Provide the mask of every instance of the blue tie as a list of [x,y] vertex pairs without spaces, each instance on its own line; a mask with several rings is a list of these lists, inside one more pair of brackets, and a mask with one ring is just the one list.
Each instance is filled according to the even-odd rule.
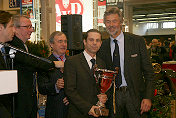
[[4,54],[6,54],[4,46],[3,48],[2,46],[1,51],[3,55],[3,57],[6,63],[6,55]]
[[122,83],[121,68],[120,67],[120,60],[119,47],[116,39],[113,40],[115,44],[115,48],[113,54],[113,63],[114,71],[117,66],[119,69],[117,77],[117,81],[115,82],[117,82],[116,86],[119,87],[120,87],[120,86]]

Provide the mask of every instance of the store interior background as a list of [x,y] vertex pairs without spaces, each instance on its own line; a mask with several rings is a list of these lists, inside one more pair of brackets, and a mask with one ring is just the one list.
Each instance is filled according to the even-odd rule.
[[[127,31],[139,35],[144,36],[147,40],[151,40],[156,37],[157,38],[161,39],[161,41],[171,38],[173,40],[175,40],[175,36],[176,32],[173,28],[169,28],[163,29],[161,24],[165,21],[169,21],[176,22],[176,0],[125,0],[107,0],[107,3],[112,1],[114,2],[123,1],[124,16],[125,24],[127,27]],[[41,17],[41,36],[44,40],[48,39],[49,35],[56,29],[56,25],[54,24],[56,15],[55,12],[55,0],[38,0],[40,1],[40,5]],[[14,14],[16,14],[20,13],[20,8],[9,8],[9,0],[0,0],[0,9],[2,10],[6,10]],[[103,35],[103,39],[105,39],[109,37],[105,31],[105,28],[101,27],[97,27],[97,23],[94,22],[92,28],[97,28],[101,31],[104,32]],[[152,22],[158,22],[158,28],[154,29],[147,29],[147,23]],[[94,5],[94,10],[96,10],[95,6],[96,6],[98,0],[92,0]],[[116,6],[116,3],[109,3],[110,4],[106,6]],[[95,19],[96,17],[95,12],[93,18]],[[167,14],[169,13],[174,13],[172,14]]]
[[[118,6],[117,3],[119,1],[123,1],[124,21],[124,30],[125,30],[132,33],[145,37],[148,42],[149,43],[150,43],[152,39],[156,38],[161,40],[162,43],[166,40],[176,40],[176,0],[106,0],[107,2],[107,7],[110,6]],[[41,39],[46,41],[47,44],[47,38],[48,40],[50,34],[56,30],[56,17],[55,0],[37,0],[35,1],[39,1],[39,9],[34,9],[40,11],[40,21],[38,22],[38,26],[39,32],[34,32],[31,37],[31,41],[35,40],[39,40]],[[93,17],[92,22],[93,22],[92,26],[94,26],[91,28],[96,28],[100,30],[102,32],[103,38],[104,39],[110,38],[109,37],[109,36],[106,32],[105,27],[99,26],[98,27],[97,18],[97,10],[98,0],[82,0],[85,1],[92,1],[93,3]],[[10,0],[0,0],[0,10],[6,10],[13,14],[19,14],[20,12],[20,8],[9,8],[9,1],[12,1]],[[162,28],[163,24],[163,22],[175,22],[175,26],[172,28]],[[158,23],[158,28],[150,29],[147,28],[147,24],[152,22],[154,23]],[[46,101],[46,97],[40,97],[41,99],[41,103],[44,105]],[[108,4],[108,1],[116,1]],[[83,49],[81,49],[76,52],[77,54],[78,52]],[[41,35],[35,35],[39,33]],[[99,0],[102,1],[104,0]]]

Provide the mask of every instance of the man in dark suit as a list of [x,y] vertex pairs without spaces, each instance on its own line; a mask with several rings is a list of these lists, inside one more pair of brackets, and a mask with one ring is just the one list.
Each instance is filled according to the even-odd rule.
[[[43,61],[39,59],[33,58],[23,55],[23,53],[19,53],[17,50],[17,52],[15,55],[14,64],[14,68],[12,69],[18,70],[18,92],[19,93],[15,94],[15,118],[36,118],[37,116],[37,101],[35,85],[35,81],[36,81],[34,77],[35,75],[34,73],[37,71],[47,71],[54,68],[55,63],[52,62],[46,63]],[[28,52],[27,45],[26,47],[25,42],[29,39],[32,32],[34,31],[30,20],[28,17],[24,16],[14,16],[14,29],[15,35],[13,39],[9,44],[18,48],[24,51],[24,52]]]
[[64,81],[65,91],[68,98],[69,102],[68,118],[82,118],[97,117],[100,115],[95,114],[94,110],[96,109],[94,108],[99,108],[96,104],[98,100],[99,99],[102,103],[106,103],[107,98],[106,94],[99,94],[99,92],[97,88],[95,78],[93,77],[93,73],[91,70],[94,62],[90,62],[93,60],[95,61],[99,68],[105,68],[104,63],[100,58],[96,57],[96,53],[99,49],[101,45],[102,41],[101,40],[101,34],[98,30],[92,29],[86,33],[86,36],[84,40],[84,44],[85,50],[81,53],[77,55],[71,57],[66,60],[64,67]]
[[[69,103],[65,95],[64,90],[63,70],[62,68],[60,69],[58,68],[51,71],[46,73],[46,72],[39,73],[38,80],[37,79],[38,84],[38,88],[40,93],[44,95],[47,95],[47,101],[46,105],[45,118],[66,118],[67,114],[68,105]],[[53,52],[52,53],[49,57],[48,59],[52,60],[53,61],[57,61],[57,60],[65,62],[66,58],[66,55],[65,55],[67,48],[67,39],[64,33],[59,31],[54,31],[50,36],[49,41]]]
[[[0,10],[0,42],[3,43],[7,42],[12,40],[13,38],[14,33],[13,32],[13,28],[12,15],[9,13],[5,11]],[[11,95],[0,95],[0,118],[10,118],[12,115],[12,107],[11,109],[12,104],[11,104],[12,102]],[[6,60],[6,58],[4,58],[3,45],[0,44],[0,70],[8,70],[9,68],[8,69],[8,64]]]
[[[104,21],[106,28],[107,32],[110,34],[110,38],[105,40],[104,41],[98,53],[96,55],[105,61],[107,69],[112,70],[116,69],[114,68],[116,67],[120,67],[118,77],[116,80],[116,109],[113,105],[113,102],[111,102],[111,117],[120,118],[127,118],[125,117],[134,118],[145,117],[146,111],[147,113],[150,109],[152,104],[151,101],[153,94],[153,82],[154,78],[153,75],[153,71],[151,63],[147,54],[147,50],[145,44],[144,39],[141,37],[133,34],[122,32],[122,27],[123,19],[121,11],[117,8],[112,7],[114,8],[110,8],[105,11],[104,17]],[[113,112],[113,109],[117,110]]]

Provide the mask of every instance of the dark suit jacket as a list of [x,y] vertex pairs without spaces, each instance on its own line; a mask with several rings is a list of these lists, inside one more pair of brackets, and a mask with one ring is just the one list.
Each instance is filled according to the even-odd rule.
[[[38,84],[38,88],[40,93],[44,95],[47,95],[47,100],[46,107],[45,118],[66,118],[68,106],[66,106],[63,102],[63,100],[65,97],[64,89],[62,89],[58,92],[60,93],[56,93],[55,85],[58,79],[63,77],[63,73],[58,69],[55,68],[55,69],[47,73],[39,73],[38,80],[37,79]],[[53,61],[58,61],[56,57],[53,54],[49,56],[49,59]]]
[[[153,95],[154,95],[153,92],[154,85],[153,83],[154,79],[153,74],[153,70],[149,57],[147,53],[147,50],[145,45],[144,40],[142,37],[128,33],[124,33],[124,73],[125,79],[127,83],[128,87],[128,89],[132,98],[134,105],[139,112],[140,108],[141,101],[143,98],[148,99],[152,99]],[[112,61],[110,43],[110,39],[106,39],[108,40],[104,40],[100,49],[98,53],[97,54],[106,64],[107,69],[114,70]]]
[[[88,113],[92,106],[96,104],[98,100],[97,96],[99,93],[99,91],[98,91],[95,79],[94,79],[87,62],[85,58],[83,53],[80,53],[80,54],[73,56],[67,59],[64,66],[64,77],[65,91],[70,103],[69,106],[68,114],[68,118],[87,118],[89,117]],[[96,62],[99,68],[103,68],[105,67],[104,63],[101,59],[97,57]]]
[[[35,85],[33,72],[40,70],[47,70],[50,68],[54,67],[54,64],[49,64],[38,59],[34,58],[31,57],[22,53],[17,52],[15,55],[14,64],[14,69],[17,70],[18,70],[18,92],[15,96],[15,117],[22,118],[29,118],[30,115],[33,114],[36,116],[37,108],[37,104],[36,91],[34,87]],[[15,36],[11,42],[9,42],[9,44],[25,51],[26,51],[24,44],[20,39]]]
[[[11,105],[12,102],[11,95],[9,94],[5,95],[0,95],[0,118],[10,118],[11,117],[12,109],[11,110],[12,104]],[[0,52],[0,70],[7,70],[7,66],[6,65],[3,57],[1,51]]]

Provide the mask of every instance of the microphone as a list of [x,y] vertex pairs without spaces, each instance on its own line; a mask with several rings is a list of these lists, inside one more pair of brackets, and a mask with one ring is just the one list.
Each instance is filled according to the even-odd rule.
[[[24,51],[9,44],[0,42],[0,44],[6,47],[7,47],[11,48],[9,52],[9,55],[12,54],[12,56],[10,56],[14,58],[16,56],[13,55],[14,53],[19,52],[24,54],[35,58],[46,62],[48,63],[52,63],[53,62],[48,59],[37,56],[30,53]],[[8,54],[7,53],[7,55],[8,55]]]
[[16,50],[12,49],[11,48],[9,52],[10,58],[15,58],[15,56]]

